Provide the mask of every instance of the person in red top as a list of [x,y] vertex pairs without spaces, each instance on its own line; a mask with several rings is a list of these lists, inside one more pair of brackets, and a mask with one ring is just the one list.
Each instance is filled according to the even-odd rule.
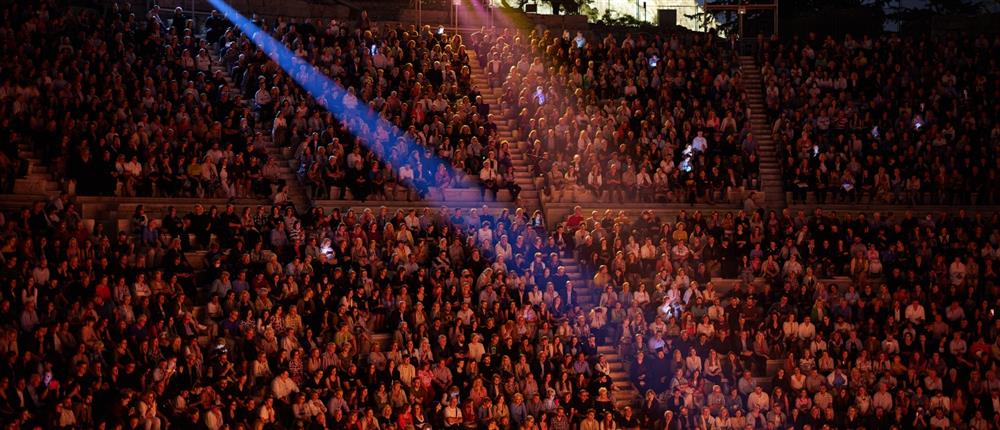
[[409,404],[405,404],[402,409],[397,415],[397,427],[401,429],[406,429],[412,427],[414,421],[412,411],[412,406]]
[[108,283],[108,278],[106,275],[101,277],[100,281],[94,288],[94,293],[96,297],[100,297],[105,301],[111,300],[112,293]]
[[572,215],[569,216],[566,221],[566,228],[573,229],[578,226],[585,220],[582,214],[582,209],[580,206],[576,206]]
[[969,346],[969,351],[973,357],[978,358],[988,355],[991,351],[990,345],[986,343],[985,339],[981,335]]
[[477,429],[477,416],[475,402],[474,403],[470,397],[463,404],[462,411],[463,425],[468,429]]

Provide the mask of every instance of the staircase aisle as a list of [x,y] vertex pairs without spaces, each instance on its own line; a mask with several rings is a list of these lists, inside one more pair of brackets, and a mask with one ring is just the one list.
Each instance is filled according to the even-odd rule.
[[539,189],[532,176],[529,168],[530,164],[521,148],[520,142],[515,140],[513,132],[514,126],[514,121],[504,117],[500,102],[501,88],[491,88],[483,67],[480,63],[474,50],[467,49],[472,76],[473,85],[479,89],[485,103],[489,104],[491,113],[497,126],[500,141],[508,140],[512,159],[514,167],[515,181],[522,188],[518,199],[515,203],[516,207],[523,208],[528,216],[541,208],[539,197]]
[[[540,188],[533,178],[529,169],[530,164],[521,148],[521,142],[515,141],[512,131],[515,122],[504,117],[500,107],[500,88],[491,88],[474,50],[468,51],[472,70],[473,84],[479,88],[485,102],[489,104],[498,127],[500,140],[509,140],[516,181],[522,188],[517,205],[529,214],[541,209]],[[603,346],[599,346],[599,353],[605,356],[611,364],[613,384],[616,388],[611,394],[617,408],[639,404],[640,395],[629,379],[623,358],[618,351],[618,339],[603,339]],[[574,286],[574,290],[577,295],[577,303],[586,312],[599,304],[600,292],[594,289],[591,280],[586,277],[578,260],[570,257],[562,257],[561,262]]]
[[777,151],[771,131],[771,124],[768,120],[764,104],[762,76],[753,56],[743,55],[739,57],[744,81],[744,89],[748,96],[750,107],[750,119],[754,138],[758,143],[758,152],[760,163],[760,170],[762,185],[761,189],[765,192],[765,206],[769,209],[779,210],[787,206],[785,191],[783,185]]
[[[619,339],[605,338],[598,348],[598,353],[606,357],[612,370],[611,375],[612,383],[615,388],[611,393],[616,409],[620,410],[626,406],[636,406],[641,400],[641,395],[629,379],[625,361],[619,348]],[[570,257],[561,257],[560,264],[566,269],[566,273],[574,287],[574,291],[577,296],[576,303],[586,312],[599,305],[601,291],[594,289],[592,280],[587,277],[579,263],[578,259]]]
[[18,158],[25,160],[28,164],[26,177],[14,179],[13,194],[24,195],[34,195],[50,199],[58,196],[61,190],[60,183],[54,180],[49,166],[45,165],[28,143],[20,143],[18,146]]
[[[281,172],[281,178],[285,181],[289,200],[300,214],[306,212],[311,207],[311,203],[306,194],[304,186],[300,182],[296,172],[298,168],[298,161],[293,158],[294,148],[280,148],[273,146],[270,127],[262,127],[258,123],[258,130],[263,132],[266,145],[266,151],[269,157],[275,158]],[[219,53],[215,46],[210,45],[210,53],[213,60],[212,73],[222,70],[227,84],[233,94],[239,94],[239,90],[232,78],[229,71],[222,65]],[[250,103],[244,97],[243,103]]]

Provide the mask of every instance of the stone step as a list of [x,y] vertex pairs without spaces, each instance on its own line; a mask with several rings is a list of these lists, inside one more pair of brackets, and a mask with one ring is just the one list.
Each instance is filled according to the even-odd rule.
[[[615,396],[619,399],[631,400],[635,399],[636,400],[641,397],[641,393],[635,389],[633,385],[629,382],[627,386],[619,386],[618,390],[615,392]],[[614,382],[622,382],[617,380]]]
[[60,184],[40,178],[34,178],[30,177],[28,178],[15,179],[13,190],[13,194],[40,195],[44,195],[57,192]]
[[45,176],[49,174],[49,166],[42,164],[40,160],[34,159],[29,159],[28,170],[28,175],[40,175]]
[[767,369],[766,371],[767,375],[772,377],[777,374],[778,369],[782,368],[784,365],[784,360],[778,359],[768,359],[766,365]]

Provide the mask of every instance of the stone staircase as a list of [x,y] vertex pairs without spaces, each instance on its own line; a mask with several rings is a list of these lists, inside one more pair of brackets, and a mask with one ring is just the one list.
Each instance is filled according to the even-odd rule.
[[[263,127],[257,123],[258,130],[263,132],[266,144],[266,152],[269,157],[276,159],[282,178],[285,182],[287,189],[288,199],[295,207],[297,211],[302,212],[309,208],[310,203],[305,190],[296,173],[298,166],[298,161],[293,158],[293,148],[281,148],[273,146],[270,127]],[[209,50],[213,59],[212,72],[222,71],[228,86],[233,94],[239,94],[239,89],[235,84],[231,76],[230,71],[223,67],[218,50],[215,46],[210,45]],[[250,103],[247,99],[243,103]]]
[[[602,346],[598,346],[598,353],[606,357],[611,369],[611,375],[614,388],[611,395],[617,409],[620,410],[626,406],[636,406],[641,400],[641,395],[629,379],[625,361],[618,348],[618,339],[605,338]],[[573,285],[577,296],[576,303],[582,307],[585,311],[599,304],[600,292],[594,290],[592,283],[585,274],[577,259],[572,257],[561,257],[560,264],[566,268],[566,273]],[[372,342],[380,344],[383,351],[388,351],[392,341],[392,336],[391,332],[378,331],[372,335]]]
[[521,188],[519,199],[515,202],[516,206],[524,209],[527,215],[531,215],[535,211],[541,209],[540,194],[540,188],[532,176],[529,168],[530,164],[526,157],[525,144],[520,138],[514,135],[514,121],[506,118],[501,109],[500,96],[503,91],[499,88],[492,88],[489,84],[483,65],[479,62],[475,50],[467,49],[472,76],[473,85],[480,90],[484,102],[490,105],[490,111],[493,115],[496,123],[500,141],[508,140],[514,169],[515,181]]
[[293,149],[289,148],[280,148],[270,145],[271,137],[264,138],[269,144],[266,149],[269,156],[276,159],[279,165],[279,169],[287,187],[288,199],[300,213],[310,208],[311,202],[306,193],[305,188],[296,173],[299,162],[293,156]]
[[[619,339],[606,338],[601,340],[601,344],[598,348],[598,353],[606,357],[611,369],[611,377],[614,388],[611,393],[616,409],[620,410],[626,406],[635,406],[641,401],[641,395],[630,380],[626,366],[625,360],[619,349]],[[576,303],[586,312],[599,304],[601,292],[594,288],[591,280],[579,263],[579,259],[571,257],[562,257],[559,262],[566,269],[566,273],[573,285],[576,296]]]
[[773,137],[763,101],[763,85],[762,76],[753,56],[742,55],[739,57],[744,83],[744,90],[748,97],[750,112],[750,123],[753,136],[758,144],[758,153],[760,164],[761,187],[765,195],[765,208],[779,210],[787,205],[783,185],[782,174]]
[[[500,97],[502,90],[490,86],[483,68],[473,50],[468,50],[472,70],[473,84],[480,89],[484,101],[490,105],[496,121],[500,140],[507,140],[510,144],[510,148],[516,182],[522,189],[516,204],[530,214],[542,209],[540,197],[540,184],[532,175],[529,168],[530,164],[525,155],[526,143],[513,133],[513,121],[506,118],[501,109]],[[603,345],[598,348],[598,352],[606,357],[612,370],[612,382],[615,388],[611,394],[617,408],[637,404],[641,397],[629,379],[624,360],[617,347],[618,339],[603,339]],[[573,285],[577,304],[586,311],[599,304],[600,292],[594,289],[591,281],[586,275],[577,258],[563,257],[560,261]]]
[[26,195],[43,196],[49,198],[58,196],[61,190],[60,183],[54,179],[50,167],[44,164],[34,151],[30,144],[26,143],[20,143],[18,147],[18,157],[28,162],[27,173],[25,177],[15,179],[13,190],[13,194]]

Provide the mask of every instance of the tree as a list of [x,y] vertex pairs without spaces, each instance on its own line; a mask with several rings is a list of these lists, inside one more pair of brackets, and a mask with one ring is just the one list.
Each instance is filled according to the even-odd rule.
[[569,15],[578,14],[585,7],[589,6],[590,0],[540,0],[543,2],[550,5],[554,14],[557,15],[561,14],[560,11],[564,14]]
[[[955,15],[976,15],[984,13],[989,9],[986,2],[978,0],[928,0],[925,4],[920,7],[902,7],[900,3],[896,0],[894,7],[894,12],[889,15],[892,19],[901,25],[914,24],[920,25],[929,22],[934,16]],[[996,5],[1000,5],[1000,1],[992,0]]]
[[928,0],[926,8],[936,15],[974,15],[982,13],[986,10],[985,2],[973,0]]

